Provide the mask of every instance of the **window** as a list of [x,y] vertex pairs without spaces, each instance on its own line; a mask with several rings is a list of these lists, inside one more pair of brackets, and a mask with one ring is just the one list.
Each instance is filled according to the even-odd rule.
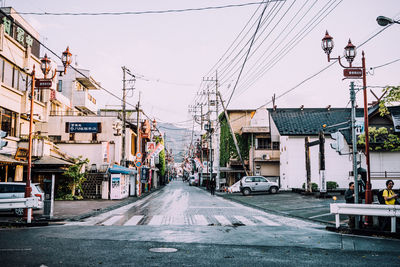
[[92,141],[97,141],[97,133],[92,133]]
[[56,142],[60,142],[61,140],[61,136],[59,135],[50,135],[48,136],[51,141]]
[[271,149],[271,140],[268,138],[257,138],[257,140],[258,144],[257,149]]
[[16,71],[18,74],[18,87],[17,89],[21,91],[26,91],[27,89],[27,76],[24,72],[20,71]]
[[4,72],[3,81],[7,86],[12,87],[13,85],[13,66],[9,63],[5,61],[4,64]]
[[74,141],[75,139],[75,133],[70,133],[69,136],[69,141]]
[[62,80],[59,80],[57,86],[57,90],[58,92],[62,92]]
[[276,150],[280,150],[280,142],[273,142],[272,145],[273,143],[273,148],[271,149]]
[[16,136],[16,131],[17,115],[16,113],[6,109],[2,108],[0,108],[0,116],[1,130],[7,132],[9,136]]

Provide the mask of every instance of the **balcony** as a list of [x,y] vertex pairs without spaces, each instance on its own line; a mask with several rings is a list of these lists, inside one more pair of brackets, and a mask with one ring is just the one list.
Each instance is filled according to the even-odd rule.
[[83,112],[88,113],[96,114],[97,110],[97,106],[95,98],[94,98],[85,90],[81,91],[75,91],[74,98],[73,103],[74,101],[74,106],[79,110]]
[[[259,149],[254,151],[254,161],[259,162],[279,162],[280,160],[280,151],[278,150],[261,150]],[[250,153],[252,153],[251,151]]]

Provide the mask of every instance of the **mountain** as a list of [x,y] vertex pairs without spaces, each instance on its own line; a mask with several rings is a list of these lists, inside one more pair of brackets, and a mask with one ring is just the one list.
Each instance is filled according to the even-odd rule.
[[[165,143],[168,150],[172,150],[172,153],[174,157],[175,162],[182,162],[185,152],[187,152],[187,149],[191,142],[192,138],[192,129],[182,128],[178,127],[173,124],[169,123],[158,123],[158,128],[163,134],[164,132]],[[194,131],[193,136],[193,143],[199,138],[199,133]]]

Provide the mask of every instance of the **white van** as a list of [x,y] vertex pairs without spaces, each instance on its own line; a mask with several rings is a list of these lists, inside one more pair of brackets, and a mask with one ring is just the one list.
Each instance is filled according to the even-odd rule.
[[[13,182],[0,182],[0,199],[1,199],[24,198],[26,185],[25,183]],[[39,198],[39,208],[36,209],[43,209],[44,203],[44,193],[39,184],[33,183],[31,184],[32,190],[32,196],[35,197]],[[16,208],[18,209],[14,209],[14,213],[18,216],[23,216],[23,208]],[[4,210],[11,210],[9,209],[1,209]]]

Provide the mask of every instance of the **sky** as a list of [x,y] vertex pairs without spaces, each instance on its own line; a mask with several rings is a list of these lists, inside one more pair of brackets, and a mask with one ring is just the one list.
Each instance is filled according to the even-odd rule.
[[[203,81],[204,78],[214,78],[217,70],[220,81],[219,89],[225,101],[229,99],[233,89],[235,90],[228,108],[256,109],[262,106],[271,108],[271,98],[275,94],[277,108],[292,107],[349,107],[349,80],[343,80],[343,69],[336,63],[313,78],[309,78],[330,64],[321,48],[321,41],[327,29],[336,42],[331,57],[342,55],[349,38],[356,47],[371,39],[360,48],[365,51],[367,70],[400,59],[400,24],[395,24],[385,29],[376,23],[376,17],[380,15],[400,19],[400,1],[396,0],[299,0],[271,1],[263,13],[264,27],[260,27],[245,63],[245,56],[249,49],[252,37],[264,6],[255,5],[198,11],[132,15],[63,16],[26,14],[22,15],[39,33],[44,44],[60,54],[69,46],[74,58],[72,64],[91,71],[91,76],[105,88],[118,96],[122,96],[122,66],[126,67],[137,76],[133,92],[128,99],[128,108],[134,108],[140,95],[142,107],[146,114],[160,122],[169,122],[181,127],[192,127],[191,116],[188,112],[188,106],[205,100],[196,93],[214,85]],[[3,0],[3,6],[11,6],[19,13],[112,12],[145,11],[198,8],[258,2],[249,0],[141,0],[116,0],[112,1],[94,0],[73,0],[65,1],[43,0]],[[400,60],[391,64],[371,70],[367,76],[367,84],[379,97],[383,86],[400,84]],[[100,107],[117,108],[122,102],[101,90],[93,93]],[[280,60],[257,71],[257,62],[263,62],[263,54],[282,51]],[[224,54],[243,29],[247,29],[249,33],[231,54]],[[308,24],[325,6],[330,6],[330,11],[319,23]],[[352,65],[361,66],[361,50]],[[357,93],[357,104],[363,106],[362,93]],[[376,99],[369,91],[367,100],[371,101]],[[308,31],[306,35],[295,35],[302,30]],[[240,69],[244,64],[241,79],[238,79]],[[304,10],[311,10],[300,20]],[[361,80],[355,80],[356,85],[361,85]],[[241,51],[241,56],[235,57],[237,51]],[[249,21],[252,26],[244,27]]]

